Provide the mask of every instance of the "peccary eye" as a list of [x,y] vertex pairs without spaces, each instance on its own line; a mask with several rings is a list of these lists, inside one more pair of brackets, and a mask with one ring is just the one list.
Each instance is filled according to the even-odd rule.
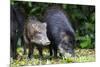
[[37,34],[41,33],[42,32],[38,30],[34,32],[36,33]]
[[40,31],[38,32],[36,33],[38,34],[42,34],[42,32]]
[[38,32],[39,35],[41,32]]

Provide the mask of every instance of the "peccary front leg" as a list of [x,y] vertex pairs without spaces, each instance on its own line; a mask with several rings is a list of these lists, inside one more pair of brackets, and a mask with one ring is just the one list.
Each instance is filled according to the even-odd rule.
[[32,56],[33,54],[33,47],[31,43],[29,43],[29,52],[28,56],[30,59],[34,56]]
[[39,46],[37,47],[39,51],[39,59],[41,60],[43,57],[42,50],[42,46]]

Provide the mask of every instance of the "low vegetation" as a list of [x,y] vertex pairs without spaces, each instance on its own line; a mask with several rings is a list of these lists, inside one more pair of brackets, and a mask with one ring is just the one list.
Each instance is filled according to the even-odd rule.
[[52,56],[52,59],[50,59],[51,57],[50,58],[49,53],[47,49],[44,49],[43,52],[43,56],[44,56],[42,60],[39,60],[38,56],[39,57],[38,51],[36,48],[34,51],[34,56],[33,54],[34,58],[31,59],[31,60],[27,58],[27,54],[25,55],[23,55],[23,49],[22,48],[18,48],[17,51],[19,55],[18,54],[18,59],[16,60],[11,59],[11,67],[21,66],[28,65],[37,65],[52,64],[61,64],[74,63],[89,62],[95,62],[95,50],[91,49],[75,49],[75,52],[76,56],[74,57],[65,57],[53,58]]

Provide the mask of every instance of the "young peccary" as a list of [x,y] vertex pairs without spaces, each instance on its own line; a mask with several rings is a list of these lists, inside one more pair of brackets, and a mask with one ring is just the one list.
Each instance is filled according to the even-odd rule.
[[52,56],[53,53],[54,57],[57,57],[57,49],[59,49],[60,53],[65,56],[68,56],[68,54],[72,56],[74,56],[74,51],[75,37],[75,33],[70,23],[70,21],[69,21],[67,16],[61,8],[57,6],[52,6],[54,7],[49,7],[51,8],[47,9],[44,15],[44,22],[47,22],[47,35],[50,41],[51,41],[50,48],[50,55]]
[[42,23],[35,18],[34,16],[30,16],[30,18],[29,16],[26,22],[24,32],[24,36],[25,44],[28,46],[29,50],[28,57],[31,58],[32,58],[34,46],[36,46],[38,48],[40,56],[41,59],[42,55],[42,47],[50,44],[50,42],[48,38],[47,37],[46,30],[47,32],[46,27],[47,26],[46,23]]

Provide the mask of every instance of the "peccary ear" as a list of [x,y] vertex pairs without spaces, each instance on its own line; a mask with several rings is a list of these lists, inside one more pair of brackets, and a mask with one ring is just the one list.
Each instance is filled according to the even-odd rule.
[[45,23],[44,21],[43,26],[47,27],[46,21]]

